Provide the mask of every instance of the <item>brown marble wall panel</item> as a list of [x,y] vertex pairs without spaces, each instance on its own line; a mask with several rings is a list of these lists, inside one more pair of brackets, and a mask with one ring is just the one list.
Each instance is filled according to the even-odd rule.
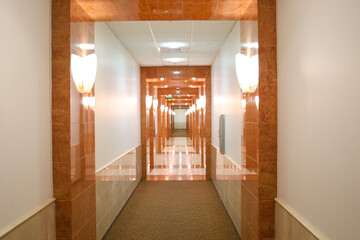
[[258,10],[259,16],[258,20],[259,54],[259,96],[260,100],[259,109],[260,118],[259,139],[259,224],[260,228],[258,234],[260,239],[275,238],[275,204],[274,200],[277,195],[277,80],[276,27],[276,0],[258,0]]
[[209,67],[204,69],[203,69],[205,76],[205,93],[206,101],[205,122],[205,129],[204,133],[205,137],[205,151],[206,156],[205,160],[206,166],[206,179],[209,180],[211,179],[211,154],[206,154],[211,152],[211,138],[212,134],[211,129],[212,129],[211,110],[212,109],[211,104],[212,100],[211,87],[212,89],[211,82],[211,68]]
[[86,16],[93,21],[129,21],[168,20],[248,20],[257,18],[257,0],[192,0],[131,0],[71,0],[74,7],[72,14],[72,21],[79,21],[79,16],[84,19]]
[[[241,180],[241,238],[250,240],[259,239],[259,207],[259,152],[260,130],[259,106],[255,99],[259,98],[259,88],[253,93],[243,93],[243,97],[246,101],[246,105],[244,117],[244,133],[242,139],[242,168],[247,170],[253,173],[253,175],[246,175]],[[249,43],[258,41],[257,26],[257,21],[245,21],[240,22],[240,39],[241,43]],[[243,54],[257,54],[257,49],[242,49]],[[253,11],[257,11],[257,4],[252,4],[248,11],[249,20]]]
[[252,231],[258,235],[259,227],[258,219],[259,213],[259,209],[257,196],[254,196],[244,184],[242,184],[241,191],[241,195],[242,213],[242,217],[249,225]]
[[70,22],[71,8],[71,0],[62,1],[52,0],[52,91],[53,159],[53,180],[54,196],[56,200],[56,238],[61,239],[95,239],[95,184],[94,180],[95,172],[95,127],[94,110],[82,105],[82,97],[94,97],[94,93],[83,94],[78,93],[70,73],[70,54],[82,55],[92,53],[77,47],[81,43],[94,43],[94,24],[86,22],[82,17],[78,16],[78,22]]
[[[140,72],[140,100],[141,128],[141,145],[143,146],[142,151],[142,179],[146,179],[146,161],[147,157],[146,150],[147,143],[146,132],[146,106],[145,99],[147,94],[146,73],[141,67]],[[161,104],[159,99],[159,109]]]

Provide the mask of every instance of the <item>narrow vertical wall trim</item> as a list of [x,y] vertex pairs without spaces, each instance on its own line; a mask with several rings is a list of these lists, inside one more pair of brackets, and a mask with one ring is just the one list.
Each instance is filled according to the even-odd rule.
[[146,112],[145,98],[146,94],[146,71],[143,70],[143,68],[140,68],[140,101],[141,121],[141,135],[142,155],[142,180],[146,180],[146,172],[147,170],[146,161]]

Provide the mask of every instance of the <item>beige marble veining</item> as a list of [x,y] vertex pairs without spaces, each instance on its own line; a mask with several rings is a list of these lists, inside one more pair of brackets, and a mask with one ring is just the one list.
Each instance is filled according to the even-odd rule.
[[[215,187],[223,203],[235,226],[239,234],[241,233],[241,176],[242,172],[241,169],[237,169],[235,165],[227,157],[223,155],[212,145],[211,153],[212,167],[211,176]],[[235,170],[230,172],[229,170]]]
[[285,209],[278,203],[276,201],[275,206],[275,239],[278,240],[317,240],[320,239],[316,237],[294,217]]
[[29,218],[18,226],[2,237],[0,237],[1,240],[14,240],[25,239],[48,240],[55,240],[55,202],[51,203],[44,208]]
[[137,185],[141,180],[141,146],[138,147],[130,151],[100,171],[96,175],[96,221],[97,239],[102,239],[106,232],[113,222],[135,189]]

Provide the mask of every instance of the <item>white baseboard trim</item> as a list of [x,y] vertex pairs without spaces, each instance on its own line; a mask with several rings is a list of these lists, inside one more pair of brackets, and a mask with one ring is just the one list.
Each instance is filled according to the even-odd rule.
[[4,236],[15,229],[16,228],[35,215],[45,208],[51,204],[55,201],[55,198],[52,198],[37,206],[19,218],[10,224],[6,226],[2,229],[0,231],[0,238]]
[[308,221],[304,218],[295,210],[290,206],[280,199],[279,198],[275,198],[276,203],[277,203],[284,209],[293,217],[302,225],[311,233],[316,237],[321,240],[328,240],[330,239],[323,234]]

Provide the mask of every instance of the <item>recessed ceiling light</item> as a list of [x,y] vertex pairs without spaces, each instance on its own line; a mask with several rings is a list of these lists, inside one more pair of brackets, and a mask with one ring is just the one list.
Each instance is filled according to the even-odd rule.
[[172,58],[165,58],[164,61],[175,63],[182,62],[182,61],[186,61],[188,59],[184,58],[179,58],[176,57]]
[[163,43],[159,45],[167,48],[169,48],[174,49],[184,47],[186,46],[186,44],[182,42],[165,42],[167,43]]
[[164,88],[167,88],[169,86],[165,85]]
[[178,71],[174,71],[171,73],[176,74],[180,74],[182,72]]
[[161,81],[164,81],[164,78],[160,78]]
[[196,77],[192,77],[192,80],[196,80]]

